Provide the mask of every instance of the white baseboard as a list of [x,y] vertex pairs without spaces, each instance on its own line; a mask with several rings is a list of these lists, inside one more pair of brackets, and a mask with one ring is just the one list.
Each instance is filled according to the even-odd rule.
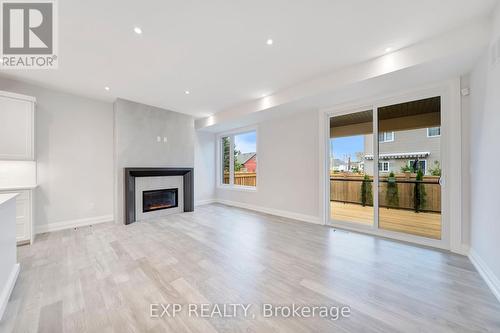
[[66,221],[52,223],[45,225],[40,225],[35,227],[36,234],[74,228],[80,227],[97,224],[99,223],[110,222],[114,220],[113,215],[103,215],[105,216],[100,216],[88,218],[79,219]]
[[493,272],[489,267],[477,253],[472,247],[469,252],[469,258],[479,273],[500,303],[500,280]]
[[13,290],[19,274],[20,268],[20,264],[16,263],[13,268],[10,274],[6,284],[3,289],[0,295],[0,320],[2,320],[2,318],[6,309],[9,300]]
[[241,208],[247,209],[281,217],[297,220],[310,223],[323,225],[319,217],[280,210],[253,205],[234,201],[225,200],[217,199],[216,202],[226,205]]
[[198,206],[209,204],[217,202],[217,200],[212,198],[212,199],[199,200],[195,202],[195,207]]
[[450,250],[451,252],[465,256],[469,256],[470,250],[469,246],[465,244],[462,244],[455,248],[453,246]]

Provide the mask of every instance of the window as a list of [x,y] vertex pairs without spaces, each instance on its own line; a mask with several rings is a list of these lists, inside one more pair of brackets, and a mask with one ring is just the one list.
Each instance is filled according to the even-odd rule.
[[430,128],[427,128],[427,136],[430,137],[439,137],[441,133],[440,132],[440,127],[434,127]]
[[228,185],[240,187],[256,187],[257,177],[257,132],[254,130],[233,134],[226,136],[222,136],[220,140],[220,149],[221,153],[220,168],[222,174],[220,183],[223,185]]
[[379,135],[379,143],[390,142],[394,141],[394,132],[380,132]]
[[422,170],[423,174],[426,174],[426,160],[418,160],[418,162],[416,166],[415,164],[415,160],[409,160],[408,163],[408,165],[411,171],[413,172],[417,172],[419,169]]
[[390,170],[390,163],[386,161],[382,162],[379,162],[379,171],[384,172],[389,172]]

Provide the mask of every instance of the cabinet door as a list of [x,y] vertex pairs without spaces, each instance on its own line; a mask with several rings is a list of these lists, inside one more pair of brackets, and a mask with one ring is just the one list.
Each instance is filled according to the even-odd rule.
[[33,138],[34,110],[34,103],[25,100],[0,96],[0,159],[17,160],[34,160]]
[[16,201],[16,239],[19,243],[19,241],[25,241],[30,239],[30,204],[29,200],[21,199],[18,198]]

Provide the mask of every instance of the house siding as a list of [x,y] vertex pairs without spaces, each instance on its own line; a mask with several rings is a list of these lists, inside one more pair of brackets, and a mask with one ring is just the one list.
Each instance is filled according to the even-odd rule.
[[[426,159],[426,171],[428,174],[430,168],[434,167],[434,161],[437,161],[441,164],[440,150],[441,142],[440,137],[427,137],[427,128],[422,128],[413,130],[395,131],[394,134],[394,141],[390,142],[384,142],[379,144],[379,154],[390,153],[425,152],[429,152],[430,154]],[[408,159],[392,159],[390,160],[385,160],[390,162],[390,171],[399,172],[403,166],[408,165]],[[373,135],[364,135],[364,149],[366,155],[373,155]],[[373,160],[365,160],[365,172],[370,175],[373,174]]]

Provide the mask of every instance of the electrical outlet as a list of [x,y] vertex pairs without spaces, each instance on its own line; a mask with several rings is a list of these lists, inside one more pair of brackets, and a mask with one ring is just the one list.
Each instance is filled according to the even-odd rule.
[[167,143],[168,139],[167,141],[167,137],[163,137],[163,142],[166,143]]
[[159,136],[157,136],[157,142],[161,142],[161,137]]

